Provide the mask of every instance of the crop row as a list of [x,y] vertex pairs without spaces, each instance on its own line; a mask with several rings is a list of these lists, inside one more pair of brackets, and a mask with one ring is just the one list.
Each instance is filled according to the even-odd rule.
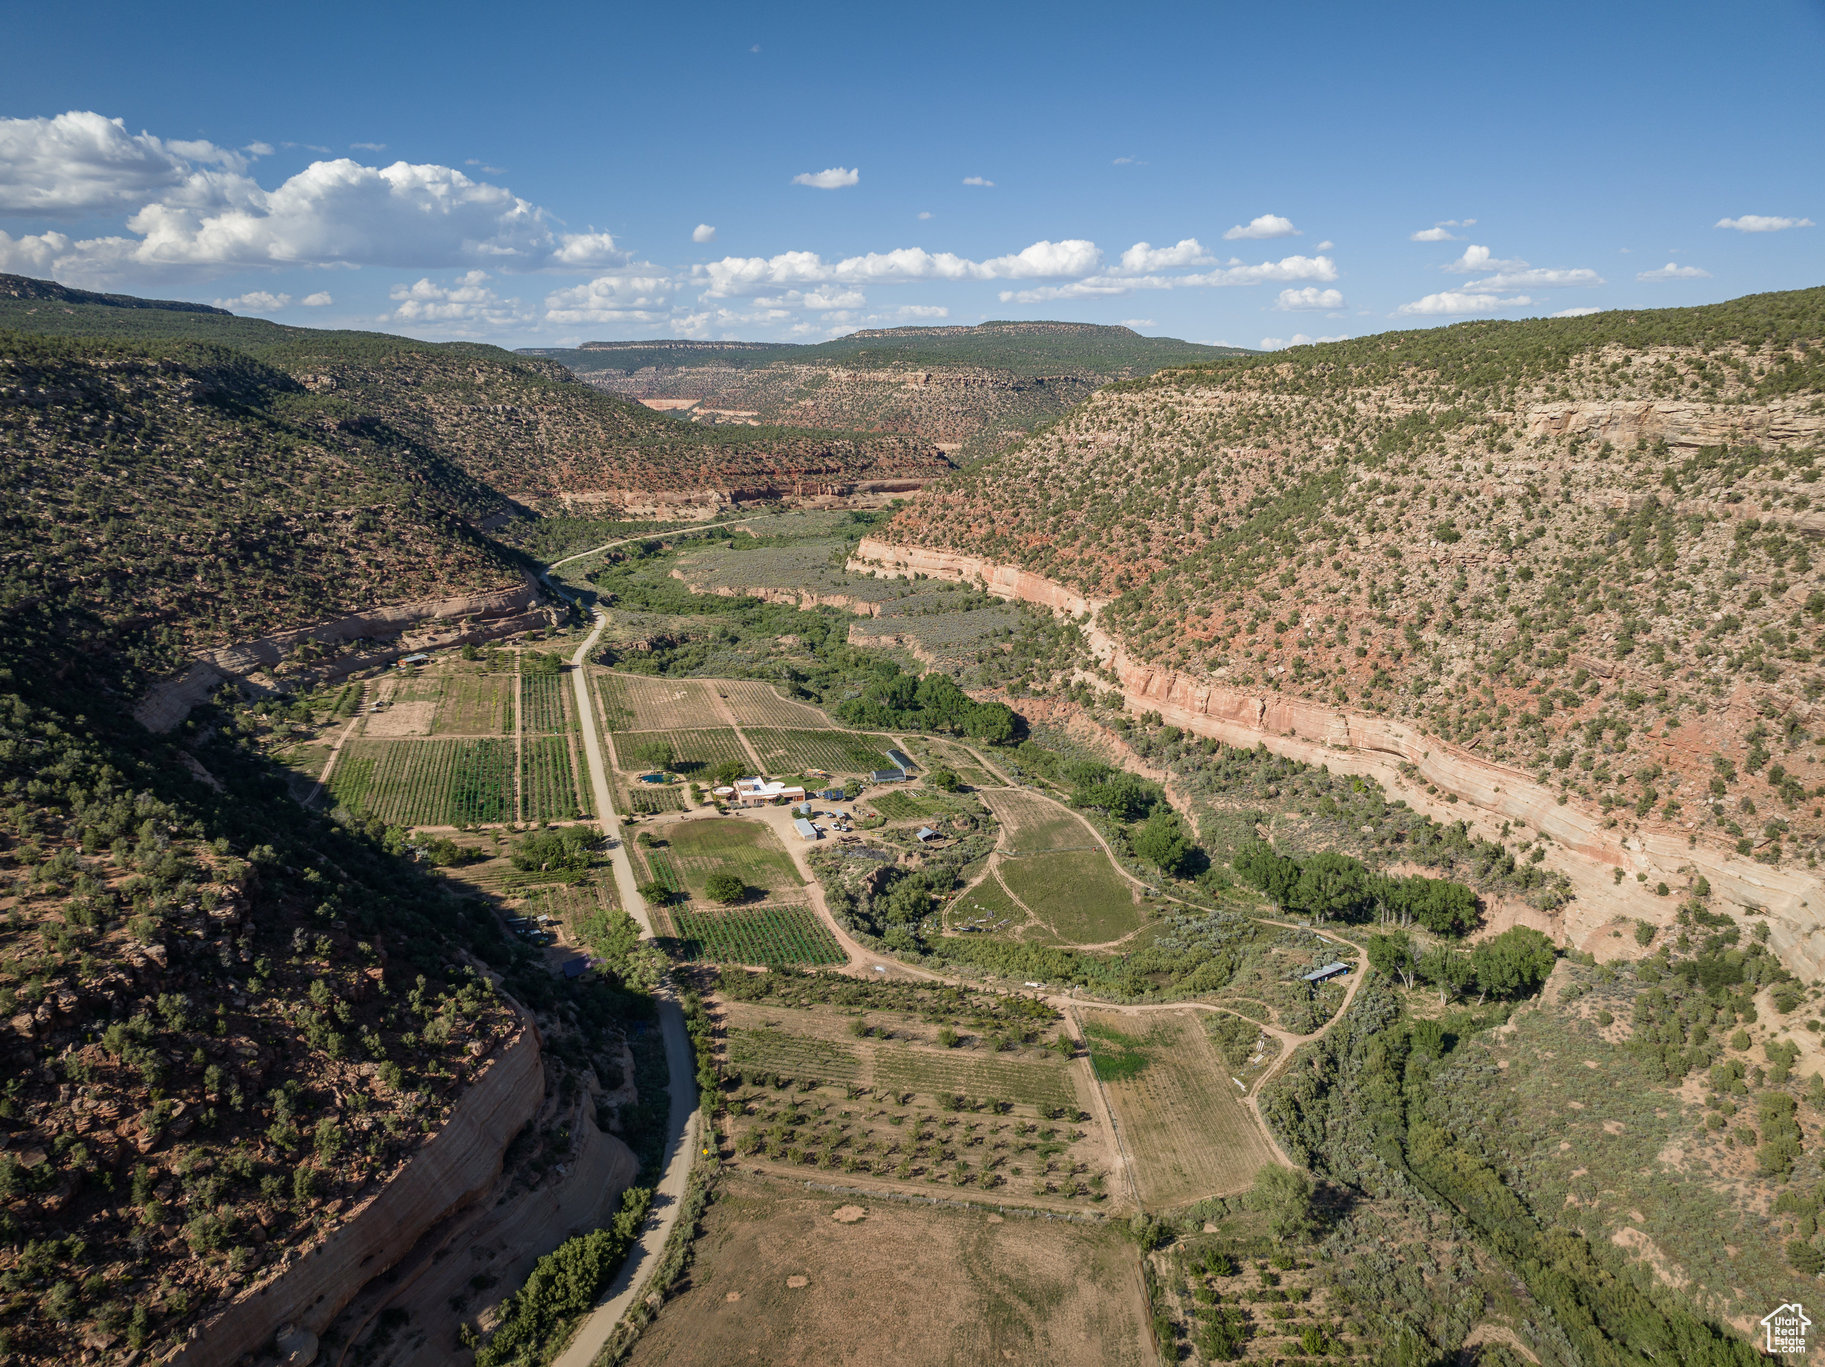
[[884,1048],[876,1054],[874,1078],[876,1087],[937,1097],[959,1094],[994,1098],[1036,1106],[1076,1106],[1076,1096],[1065,1064],[1035,1061],[1014,1062],[991,1058]]
[[435,712],[431,728],[434,733],[478,736],[503,734],[513,730],[512,681],[508,676],[457,674],[445,678],[442,697]]
[[563,731],[566,727],[566,714],[564,698],[565,677],[557,674],[529,674],[521,677],[521,724],[525,734]]
[[882,750],[888,742],[886,738],[832,730],[822,731],[769,728],[748,728],[748,738],[769,768],[776,772],[798,772],[814,768],[840,773],[861,774],[890,767]]
[[786,966],[842,963],[846,957],[832,934],[807,906],[786,904],[744,910],[713,912],[674,910],[673,919],[678,931],[682,956],[688,960],[745,965]]
[[790,1035],[771,1030],[736,1029],[729,1033],[727,1045],[729,1062],[739,1067],[760,1068],[800,1078],[811,1078],[839,1082],[853,1082],[861,1076],[862,1060],[857,1050],[841,1044],[811,1037]]
[[711,681],[726,700],[738,723],[744,726],[795,728],[827,728],[831,726],[829,719],[814,706],[782,698],[768,682],[757,680]]
[[398,826],[425,826],[505,823],[515,820],[514,746],[503,739],[433,739],[429,740],[358,740],[333,777],[332,790],[338,803]]
[[665,769],[696,777],[725,761],[733,761],[745,770],[752,767],[752,761],[734,729],[721,727],[662,731],[616,732],[613,737],[616,757],[622,769],[636,772],[654,769]]
[[529,821],[572,819],[581,816],[573,773],[569,737],[561,734],[526,738],[523,742],[523,756],[521,780],[523,819]]

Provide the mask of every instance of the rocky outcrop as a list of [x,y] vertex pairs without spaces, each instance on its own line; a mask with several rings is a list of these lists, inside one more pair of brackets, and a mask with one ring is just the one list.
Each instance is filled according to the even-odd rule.
[[[311,685],[334,680],[364,668],[387,664],[416,651],[480,642],[545,625],[548,621],[537,583],[528,576],[519,585],[492,593],[375,607],[329,622],[284,632],[205,652],[182,675],[154,687],[133,710],[134,718],[151,731],[165,733],[179,724],[190,710],[224,682],[233,682],[259,692],[275,690],[281,673],[294,683]],[[358,646],[320,661],[295,656],[308,643],[331,647]]]
[[545,1094],[538,1033],[525,1022],[517,1036],[504,1046],[458,1101],[445,1125],[389,1183],[315,1244],[236,1296],[222,1311],[197,1325],[183,1349],[164,1361],[174,1367],[216,1367],[268,1348],[283,1325],[318,1336],[362,1287],[397,1263],[432,1225],[469,1205],[489,1190],[500,1172],[506,1145],[537,1112]]
[[1125,702],[1136,710],[1158,711],[1166,723],[1237,746],[1263,745],[1277,754],[1375,778],[1391,790],[1402,786],[1402,766],[1411,766],[1418,780],[1458,799],[1454,805],[1409,792],[1411,804],[1449,821],[1475,815],[1524,824],[1549,838],[1568,857],[1559,862],[1580,893],[1647,919],[1665,919],[1670,902],[1641,894],[1633,877],[1616,886],[1615,871],[1679,887],[1701,874],[1724,899],[1768,915],[1771,945],[1791,968],[1811,979],[1825,973],[1825,881],[1801,870],[1770,868],[1698,839],[1677,827],[1651,824],[1627,836],[1605,826],[1602,815],[1565,800],[1522,771],[1475,756],[1404,721],[1274,693],[1226,686],[1133,660],[1094,620],[1102,604],[1030,572],[967,555],[864,538],[849,566],[857,572],[971,582],[998,596],[1039,604],[1083,620],[1092,649],[1117,678]]

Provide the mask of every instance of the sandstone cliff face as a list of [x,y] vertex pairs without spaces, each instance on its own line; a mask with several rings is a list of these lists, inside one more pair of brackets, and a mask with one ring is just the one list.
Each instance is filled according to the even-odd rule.
[[498,1176],[507,1144],[537,1112],[545,1094],[538,1033],[526,1023],[519,1034],[499,1051],[486,1071],[469,1086],[445,1125],[383,1189],[316,1244],[242,1292],[221,1312],[198,1326],[188,1344],[166,1362],[176,1367],[217,1367],[269,1347],[279,1327],[290,1323],[318,1335],[363,1286],[395,1264],[430,1227],[485,1194]]
[[1477,813],[1523,823],[1549,837],[1570,857],[1562,865],[1581,895],[1649,919],[1665,919],[1670,908],[1664,900],[1639,896],[1632,878],[1617,888],[1612,881],[1614,869],[1679,886],[1700,874],[1727,900],[1768,913],[1771,944],[1790,967],[1810,978],[1825,974],[1825,881],[1802,870],[1769,868],[1662,823],[1649,823],[1628,836],[1606,828],[1600,814],[1561,799],[1520,770],[1482,759],[1402,721],[1266,691],[1225,687],[1135,660],[1095,621],[1102,604],[1030,572],[958,553],[864,538],[850,567],[858,572],[976,582],[987,591],[1084,618],[1092,649],[1117,676],[1123,698],[1134,710],[1157,710],[1168,724],[1236,746],[1263,744],[1277,754],[1375,778],[1393,791],[1401,786],[1400,765],[1412,764],[1425,782],[1459,798],[1459,806],[1427,802],[1424,794],[1406,793],[1411,804],[1449,821]]
[[134,718],[152,732],[169,732],[198,704],[225,681],[264,690],[272,687],[275,671],[304,642],[340,646],[359,641],[369,644],[315,666],[306,665],[293,671],[289,677],[311,684],[333,680],[365,667],[387,664],[415,651],[482,642],[545,624],[537,583],[527,576],[519,585],[485,594],[391,605],[364,610],[339,619],[205,652],[180,676],[156,686],[134,709]]

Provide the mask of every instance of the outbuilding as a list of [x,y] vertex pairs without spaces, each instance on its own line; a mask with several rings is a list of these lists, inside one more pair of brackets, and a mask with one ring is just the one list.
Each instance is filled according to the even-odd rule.
[[940,833],[934,829],[929,827],[922,827],[916,833],[916,838],[922,843],[928,843],[933,840],[939,838]]
[[904,782],[908,776],[905,770],[897,769],[879,770],[873,771],[871,775],[872,781],[878,783]]
[[890,762],[904,773],[909,773],[915,770],[916,766],[911,759],[898,749],[888,749],[886,755]]
[[1352,966],[1346,963],[1335,961],[1303,975],[1303,980],[1314,985],[1325,982],[1348,973]]
[[800,837],[808,841],[814,841],[820,838],[820,834],[816,826],[809,820],[803,817],[799,817],[794,819],[794,827]]

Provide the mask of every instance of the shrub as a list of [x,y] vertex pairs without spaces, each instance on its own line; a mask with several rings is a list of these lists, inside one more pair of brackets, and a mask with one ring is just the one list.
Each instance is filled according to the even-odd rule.
[[705,884],[706,895],[715,902],[726,905],[741,901],[747,894],[747,887],[740,877],[727,871],[720,871],[710,875]]

